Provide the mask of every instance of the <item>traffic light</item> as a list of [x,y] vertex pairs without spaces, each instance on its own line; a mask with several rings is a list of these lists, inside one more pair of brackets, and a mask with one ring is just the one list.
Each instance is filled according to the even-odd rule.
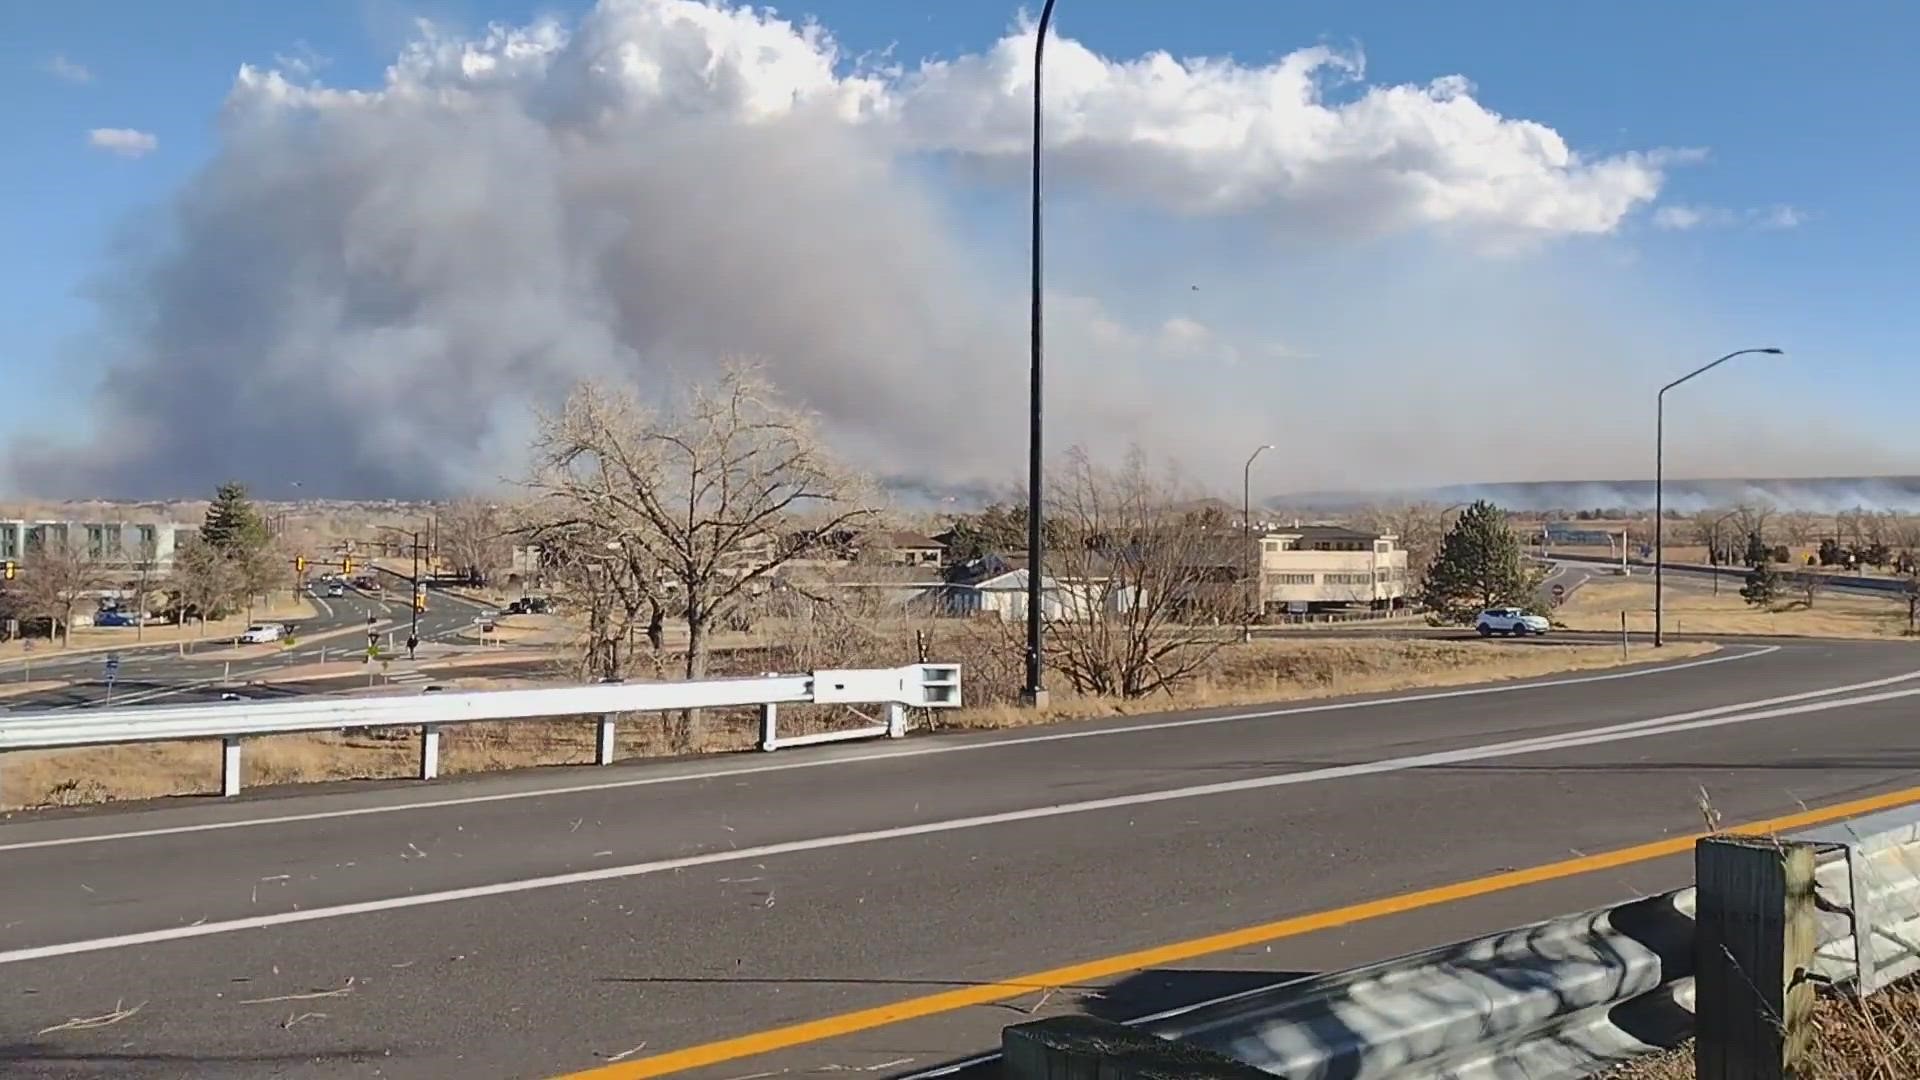
[[427,609],[427,597],[424,590],[415,594],[413,604],[415,612],[425,612]]
[[342,570],[343,574],[351,575],[353,571],[353,565],[351,556],[344,556],[342,560]]
[[295,563],[296,572],[300,574],[306,573],[307,567],[307,558],[303,555],[296,556]]
[[4,562],[3,571],[4,580],[10,581],[15,579],[17,575],[17,564],[11,560]]

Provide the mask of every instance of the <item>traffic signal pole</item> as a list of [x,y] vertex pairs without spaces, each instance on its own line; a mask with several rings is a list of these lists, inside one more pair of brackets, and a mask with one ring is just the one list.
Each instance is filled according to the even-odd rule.
[[412,574],[412,593],[410,600],[412,619],[408,644],[410,660],[418,644],[418,618],[423,602],[419,572],[421,535],[417,531],[412,534],[413,543],[412,548],[413,565]]

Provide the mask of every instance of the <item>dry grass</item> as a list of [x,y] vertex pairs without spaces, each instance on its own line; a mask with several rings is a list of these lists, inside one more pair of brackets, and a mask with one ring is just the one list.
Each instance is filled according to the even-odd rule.
[[[1651,648],[1637,644],[1624,662],[1618,645],[1576,645],[1509,648],[1485,643],[1414,640],[1339,639],[1335,640],[1268,639],[1230,646],[1216,655],[1201,677],[1175,695],[1128,700],[1082,697],[1056,690],[1051,708],[1040,715],[1008,702],[983,704],[934,717],[945,728],[1008,727],[1070,719],[1182,709],[1221,707],[1504,681],[1567,672],[1600,669],[1653,659]],[[1677,659],[1710,653],[1715,647],[1704,643],[1683,643],[1661,650],[1660,659]],[[977,697],[971,670],[966,690],[970,701]]]
[[[1766,609],[1751,608],[1738,594],[1738,586],[1724,584],[1720,595],[1694,589],[1667,588],[1665,602],[1666,629],[1673,633],[1692,633],[1860,638],[1900,637],[1907,632],[1907,615],[1905,601],[1829,593],[1819,595],[1810,609],[1801,599],[1783,602]],[[1653,627],[1653,584],[1645,579],[1633,581],[1591,581],[1576,591],[1553,614],[1554,620],[1573,630],[1619,631],[1621,611],[1626,611],[1630,630],[1650,633]]]
[[[73,630],[71,647],[62,649],[57,638],[51,642],[44,639],[17,639],[0,644],[0,659],[18,659],[24,657],[37,660],[83,652],[104,652],[135,646],[230,639],[245,629],[249,621],[244,613],[202,624],[147,626],[137,631],[132,627],[77,627]],[[270,604],[255,608],[252,619],[297,620],[314,617],[315,609],[305,597],[290,597],[282,592]],[[34,647],[30,653],[25,648],[29,640]]]
[[[1500,643],[1375,640],[1267,640],[1228,647],[1218,654],[1203,678],[1178,695],[1124,702],[1059,695],[1044,715],[1010,706],[1018,681],[1018,654],[1007,654],[1001,628],[949,629],[931,646],[932,654],[965,665],[970,708],[928,716],[942,729],[1010,727],[1081,717],[1289,700],[1501,680],[1615,666],[1623,662],[1616,646],[1509,647]],[[118,746],[9,755],[0,765],[0,796],[13,805],[66,805],[216,791],[221,750],[217,741]],[[325,733],[251,738],[244,755],[244,786],[412,775],[417,766],[417,732],[409,729],[386,732]],[[442,770],[452,774],[592,761],[595,725],[584,719],[529,723],[480,723],[451,726],[442,731]],[[621,757],[665,756],[673,751],[666,716],[640,715],[625,719],[618,732]],[[715,753],[750,749],[757,741],[757,717],[753,711],[715,711],[701,751]],[[872,723],[880,711],[788,706],[781,711],[782,732],[789,734]],[[732,670],[771,670],[764,653],[728,657]],[[851,665],[905,662],[895,646],[889,656],[858,656],[840,662]],[[1664,649],[1663,659],[1710,652],[1711,645],[1683,644]]]
[[[1920,987],[1909,982],[1864,999],[1837,994],[1823,997],[1815,1007],[1812,1056],[1801,1080],[1909,1080],[1920,1075]],[[1683,1046],[1672,1051],[1636,1061],[1604,1074],[1605,1080],[1693,1080],[1695,1072],[1691,1046]]]

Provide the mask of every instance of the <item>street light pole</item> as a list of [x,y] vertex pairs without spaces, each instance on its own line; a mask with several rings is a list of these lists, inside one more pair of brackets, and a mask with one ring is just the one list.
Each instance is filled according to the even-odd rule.
[[[1258,576],[1259,554],[1253,546],[1251,526],[1250,479],[1252,465],[1261,453],[1275,448],[1270,444],[1263,444],[1255,449],[1247,459],[1243,471],[1243,547],[1246,553],[1245,557],[1249,564],[1248,575],[1253,593],[1247,607],[1249,621],[1254,610],[1260,606],[1260,594]],[[1243,625],[1243,638],[1250,638],[1250,625]]]
[[1736,357],[1751,354],[1781,355],[1784,350],[1774,347],[1764,347],[1738,350],[1727,354],[1661,387],[1657,395],[1656,420],[1656,496],[1655,519],[1655,605],[1654,644],[1658,648],[1664,645],[1663,625],[1664,504],[1663,499],[1664,447],[1664,395],[1670,390]]
[[1044,47],[1056,0],[1046,0],[1038,23],[1034,56],[1031,196],[1030,434],[1029,443],[1026,685],[1022,695],[1026,704],[1039,709],[1048,702],[1044,682],[1043,635],[1043,551],[1042,494],[1043,472],[1042,424],[1043,298],[1042,247],[1042,73]]

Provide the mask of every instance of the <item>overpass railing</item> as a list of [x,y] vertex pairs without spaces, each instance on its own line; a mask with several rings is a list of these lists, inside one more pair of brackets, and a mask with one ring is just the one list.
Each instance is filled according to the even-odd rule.
[[[898,668],[818,670],[811,673],[659,683],[611,683],[526,689],[264,702],[245,700],[203,705],[0,713],[0,753],[198,739],[222,739],[222,795],[235,795],[241,789],[241,743],[249,737],[308,732],[413,727],[420,729],[420,779],[434,779],[439,773],[439,731],[446,725],[485,721],[525,721],[589,717],[597,724],[596,765],[613,763],[618,716],[633,713],[757,707],[760,713],[760,746],[763,750],[851,739],[905,736],[908,709],[943,709],[961,706],[961,673],[958,665],[916,664]],[[783,735],[779,727],[780,705],[884,706],[885,718],[854,729]]]

